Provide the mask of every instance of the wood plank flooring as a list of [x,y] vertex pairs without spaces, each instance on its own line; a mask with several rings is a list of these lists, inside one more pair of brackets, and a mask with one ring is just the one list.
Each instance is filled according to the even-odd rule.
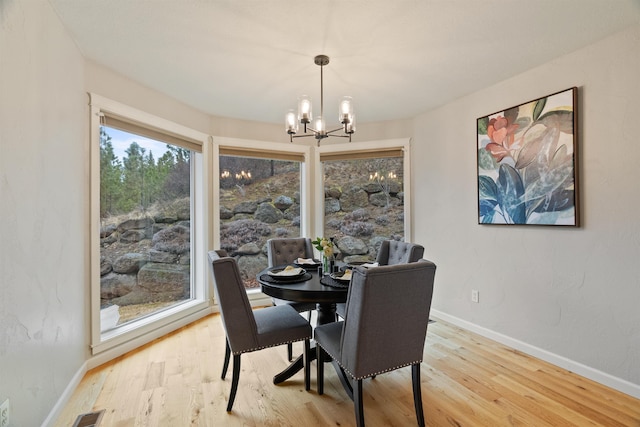
[[[285,346],[242,355],[241,376],[233,411],[226,413],[231,371],[223,382],[220,378],[224,349],[224,334],[219,315],[211,315],[87,373],[57,422],[56,427],[71,426],[79,414],[106,409],[100,427],[151,426],[352,426],[354,422],[353,404],[346,395],[331,364],[325,366],[325,395],[316,394],[315,361],[312,366],[312,391],[305,392],[302,372],[277,387],[272,382],[273,375],[287,366]],[[425,418],[428,426],[640,426],[640,401],[631,397],[442,321],[436,319],[429,326],[422,367],[422,389]],[[363,382],[366,426],[417,426],[413,404],[410,368],[404,368]],[[301,352],[301,344],[295,344],[294,351]]]

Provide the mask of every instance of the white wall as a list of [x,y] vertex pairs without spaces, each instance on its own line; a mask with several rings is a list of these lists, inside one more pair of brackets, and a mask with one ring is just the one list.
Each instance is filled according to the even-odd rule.
[[0,402],[9,397],[12,426],[36,426],[41,424],[88,355],[88,313],[87,202],[88,190],[87,99],[83,85],[83,58],[46,1],[1,0],[0,5]]
[[[638,121],[640,114],[640,25],[602,41],[420,116],[415,121],[413,178],[416,240],[426,246],[426,256],[438,265],[433,309],[457,322],[530,351],[640,397],[640,144]],[[476,118],[573,86],[579,87],[579,149],[582,226],[578,228],[477,225]],[[480,304],[471,303],[471,289],[479,290]]]

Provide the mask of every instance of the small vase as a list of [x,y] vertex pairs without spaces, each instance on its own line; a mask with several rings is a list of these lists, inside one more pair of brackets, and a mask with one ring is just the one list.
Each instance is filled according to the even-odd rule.
[[326,275],[331,273],[330,259],[331,258],[323,254],[322,257],[322,266],[323,274]]

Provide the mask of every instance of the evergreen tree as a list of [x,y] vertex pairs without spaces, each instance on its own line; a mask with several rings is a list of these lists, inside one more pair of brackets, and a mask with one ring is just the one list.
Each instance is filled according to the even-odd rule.
[[110,214],[117,213],[117,208],[120,203],[121,191],[122,169],[122,165],[120,161],[114,153],[111,137],[105,131],[101,126],[100,131],[100,214],[102,218]]
[[127,156],[123,158],[123,179],[122,186],[123,196],[120,207],[124,213],[138,208],[142,208],[145,206],[144,195],[144,183],[145,175],[144,154],[147,151],[134,141],[125,152]]

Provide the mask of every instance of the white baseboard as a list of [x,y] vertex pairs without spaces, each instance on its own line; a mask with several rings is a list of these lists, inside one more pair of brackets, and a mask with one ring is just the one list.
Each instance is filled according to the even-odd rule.
[[77,371],[72,378],[45,420],[42,424],[42,427],[46,427],[53,426],[57,420],[72,396],[74,392],[87,372],[88,371],[87,362],[85,362]]
[[532,345],[510,337],[448,314],[432,309],[431,313],[434,318],[438,318],[462,328],[510,347],[569,371],[636,398],[640,399],[640,385],[638,385],[603,372],[580,363],[539,348]]

